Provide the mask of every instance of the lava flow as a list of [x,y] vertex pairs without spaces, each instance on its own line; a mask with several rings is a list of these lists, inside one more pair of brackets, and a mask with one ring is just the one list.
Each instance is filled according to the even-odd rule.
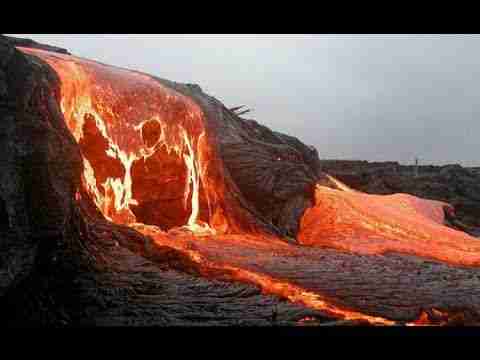
[[222,184],[210,184],[205,173],[212,172],[209,168],[209,158],[212,151],[209,146],[200,108],[190,99],[163,86],[152,78],[142,74],[46,51],[20,48],[25,52],[39,56],[55,69],[61,80],[61,106],[67,125],[80,147],[84,162],[82,181],[85,189],[106,218],[114,222],[123,224],[142,223],[158,226],[164,230],[183,226],[196,233],[214,233],[215,229],[209,225],[212,219],[215,225],[225,225],[221,214]]
[[[77,201],[82,201],[80,193],[86,193],[106,218],[115,223],[127,225],[148,236],[159,246],[167,246],[186,253],[202,275],[252,283],[267,292],[324,312],[334,317],[390,325],[397,323],[383,315],[390,311],[388,305],[377,311],[373,306],[377,298],[359,300],[338,289],[322,289],[323,276],[333,278],[343,273],[336,268],[330,271],[324,258],[334,259],[330,266],[343,266],[350,261],[353,275],[371,258],[358,258],[351,254],[376,255],[391,251],[437,260],[447,263],[474,266],[480,264],[480,246],[475,239],[443,225],[443,209],[447,204],[414,198],[404,194],[389,196],[372,196],[355,191],[330,177],[337,190],[317,185],[312,207],[302,216],[298,242],[304,246],[292,245],[273,235],[256,231],[254,218],[249,218],[237,199],[242,194],[230,194],[231,187],[226,179],[215,140],[215,129],[210,126],[200,106],[190,98],[148,75],[62,54],[27,48],[18,48],[23,52],[39,57],[54,69],[61,81],[61,108],[67,125],[79,146],[83,157],[82,189],[77,194]],[[360,288],[371,280],[366,278],[349,286]],[[321,250],[323,248],[343,250],[347,255]],[[411,289],[402,289],[409,297]],[[424,315],[418,323],[426,323]]]
[[317,185],[315,196],[315,206],[307,210],[303,216],[298,239],[302,245],[321,246],[362,254],[383,254],[389,252],[400,252],[438,260],[455,265],[472,266],[480,266],[480,241],[467,234],[444,225],[444,209],[452,210],[449,204],[438,201],[421,199],[407,194],[381,195],[372,195],[346,189],[339,190]]

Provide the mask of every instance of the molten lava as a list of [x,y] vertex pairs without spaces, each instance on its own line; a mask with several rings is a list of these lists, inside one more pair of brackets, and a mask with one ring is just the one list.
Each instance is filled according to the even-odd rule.
[[425,200],[406,194],[382,195],[372,195],[346,189],[338,190],[317,185],[315,196],[315,205],[306,211],[302,219],[298,240],[301,244],[322,247],[328,247],[361,254],[384,254],[388,252],[405,253],[438,260],[457,265],[476,266],[480,265],[480,241],[463,232],[444,226],[444,208],[450,205],[439,201]]
[[222,196],[222,184],[209,184],[207,178],[200,175],[208,171],[209,155],[213,149],[208,149],[209,143],[203,140],[206,135],[202,111],[192,100],[169,89],[150,77],[142,74],[60,54],[25,48],[20,49],[25,52],[39,56],[55,69],[61,80],[61,108],[68,126],[79,145],[84,159],[84,170],[82,180],[85,188],[106,218],[117,223],[129,224],[140,222],[156,225],[165,230],[175,227],[184,226],[194,232],[214,231],[208,223]]
[[[186,254],[202,275],[252,283],[265,291],[343,319],[362,320],[375,324],[394,325],[395,321],[377,315],[356,310],[344,302],[336,299],[336,292],[324,295],[316,269],[324,266],[322,248],[332,248],[359,254],[383,254],[390,251],[410,254],[455,264],[474,266],[480,265],[480,243],[468,235],[443,226],[443,209],[448,204],[420,199],[408,195],[376,196],[355,191],[333,178],[329,178],[337,189],[317,185],[313,206],[302,216],[298,242],[312,247],[296,246],[260,231],[250,231],[255,225],[240,216],[234,195],[229,195],[214,138],[215,134],[197,103],[148,75],[66,55],[36,49],[20,48],[24,52],[41,58],[55,70],[61,81],[60,105],[68,128],[79,145],[83,158],[82,191],[77,191],[75,198],[80,203],[84,192],[89,195],[104,217],[113,222],[127,225],[154,239],[156,245],[174,248]],[[430,318],[423,314],[412,325],[428,323]],[[301,278],[297,274],[312,271],[312,275]]]

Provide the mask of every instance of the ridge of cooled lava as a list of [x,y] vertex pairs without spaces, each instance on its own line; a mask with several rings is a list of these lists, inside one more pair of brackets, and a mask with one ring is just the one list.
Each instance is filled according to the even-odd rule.
[[[72,200],[66,206],[83,221],[78,230],[71,230],[87,248],[96,247],[90,238],[104,237],[160,266],[167,264],[175,269],[205,278],[245,283],[260,287],[263,293],[275,295],[330,317],[381,325],[449,324],[448,318],[477,319],[480,308],[479,286],[480,242],[475,238],[445,225],[445,212],[454,212],[448,203],[399,194],[384,196],[361,193],[322,172],[316,150],[289,136],[272,131],[254,121],[241,118],[196,86],[179,84],[134,71],[98,63],[55,50],[17,44],[16,57],[49,72],[50,79],[33,97],[45,122],[64,138],[72,137],[81,158],[81,165],[66,183],[72,184]],[[54,120],[55,116],[66,124],[67,133]],[[54,209],[56,205],[50,202],[43,206]]]

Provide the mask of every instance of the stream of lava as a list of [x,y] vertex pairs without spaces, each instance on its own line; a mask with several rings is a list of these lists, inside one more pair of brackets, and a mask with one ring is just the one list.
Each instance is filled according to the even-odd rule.
[[[225,229],[236,221],[224,205],[226,188],[222,177],[215,173],[218,156],[208,140],[209,134],[201,108],[194,101],[147,75],[67,55],[27,48],[18,48],[23,52],[39,57],[53,68],[61,80],[61,108],[67,126],[79,145],[84,161],[82,180],[83,187],[106,218],[113,222],[128,225],[149,236],[159,245],[172,247],[186,253],[206,277],[218,271],[230,273],[229,279],[255,284],[265,291],[343,319],[362,320],[373,324],[392,325],[396,322],[384,318],[365,314],[333,303],[329,300],[292,282],[261,272],[259,264],[240,266],[247,255],[237,256],[233,251],[236,245],[214,248],[225,253],[224,258],[205,255],[215,241],[223,240]],[[394,250],[398,244],[410,250],[408,242],[401,242],[407,232],[418,233],[418,229],[413,230],[400,220],[390,225],[382,219],[364,218],[354,211],[363,205],[363,213],[373,214],[378,210],[398,220],[408,210],[407,220],[419,226],[427,225],[428,234],[414,237],[424,242],[426,252],[432,233],[462,240],[456,251],[433,254],[444,260],[450,260],[460,252],[471,264],[476,263],[478,257],[468,250],[479,250],[459,234],[434,227],[444,218],[432,209],[420,202],[410,202],[401,197],[394,199],[395,206],[353,190],[331,177],[339,190],[317,187],[315,205],[305,213],[299,238],[304,244],[335,247],[354,252],[384,250],[377,237],[379,233],[388,238]],[[274,246],[283,251],[294,247],[276,239],[270,241],[258,233],[256,239],[250,241],[251,234],[239,232],[225,241],[237,241],[238,248],[246,244],[271,257]],[[173,236],[175,229],[187,229],[192,235]],[[410,325],[425,323],[424,316]],[[358,237],[365,236],[369,243],[358,241]],[[202,247],[203,252],[195,250],[195,246]],[[239,263],[231,262],[227,259],[237,259]],[[431,215],[425,215],[427,208]]]
[[315,191],[315,206],[307,210],[302,219],[298,239],[301,244],[312,246],[323,246],[360,254],[384,254],[388,252],[395,252],[409,254],[461,266],[480,266],[480,241],[467,234],[444,225],[444,208],[450,208],[449,204],[438,201],[426,200],[407,194],[379,195],[367,194],[341,187],[342,190],[333,189],[318,185]]
[[[208,142],[201,140],[206,135],[201,110],[192,100],[163,86],[151,77],[135,72],[61,54],[26,48],[19,48],[25,52],[38,56],[54,68],[61,80],[61,108],[67,125],[81,149],[84,161],[82,181],[86,190],[105,217],[111,221],[128,225],[142,221],[166,229],[183,226],[195,233],[204,232],[215,233],[207,222],[210,214],[204,214],[200,220],[200,189],[202,180],[206,207],[211,210],[210,199],[218,197],[214,187],[210,187],[200,175],[208,164],[209,159],[200,159],[199,153],[209,153],[200,146],[208,146]],[[152,206],[158,209],[167,203],[171,216],[154,216]],[[164,170],[158,163],[164,161],[172,165],[168,175],[151,170]],[[163,197],[156,198],[156,206],[147,192],[162,193]]]

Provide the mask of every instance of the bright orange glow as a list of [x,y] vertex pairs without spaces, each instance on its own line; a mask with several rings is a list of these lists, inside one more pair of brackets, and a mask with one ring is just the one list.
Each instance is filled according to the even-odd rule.
[[345,251],[363,254],[383,254],[389,252],[397,252],[435,259],[454,264],[472,266],[480,266],[480,242],[466,233],[444,226],[444,207],[451,207],[447,204],[439,201],[421,199],[407,194],[381,195],[374,195],[353,191],[342,191],[321,186],[317,186],[315,194],[315,205],[306,211],[302,219],[298,240],[305,245],[334,248]]
[[306,323],[317,320],[313,317],[308,317],[308,316],[303,318],[297,321],[299,322],[297,323],[302,324]]
[[[394,321],[381,317],[362,313],[320,294],[320,290],[303,285],[286,270],[275,272],[276,253],[281,260],[296,265],[299,257],[306,257],[310,248],[292,245],[257,229],[254,220],[248,217],[233,195],[229,193],[230,185],[222,171],[223,167],[215,145],[215,129],[194,101],[147,75],[70,56],[34,49],[20,48],[23,52],[40,57],[54,69],[61,81],[60,105],[68,128],[79,145],[83,158],[82,187],[105,217],[112,222],[125,224],[150,237],[156,245],[177,249],[188,257],[198,273],[207,277],[246,282],[258,286],[266,293],[273,294],[341,319],[363,321],[377,325],[395,325]],[[468,235],[443,226],[443,209],[447,204],[436,201],[423,200],[406,194],[379,196],[361,193],[330,177],[338,190],[318,185],[315,192],[315,204],[303,214],[298,243],[316,247],[328,247],[359,254],[382,254],[389,251],[401,252],[457,264],[475,266],[480,264],[480,243]],[[419,325],[432,323],[431,316],[422,312],[419,319],[406,325]],[[75,198],[79,203],[84,192],[76,191]],[[309,263],[321,267],[321,261],[316,258]]]
[[[204,207],[214,212],[223,196],[223,184],[209,184],[207,177],[200,177],[206,171],[210,159],[198,156],[212,153],[213,149],[200,149],[210,145],[204,139],[206,135],[202,110],[188,98],[163,86],[157,81],[146,75],[69,56],[36,49],[19,48],[23,51],[40,57],[55,69],[61,80],[61,108],[68,126],[84,155],[83,185],[106,218],[117,223],[130,224],[140,221],[133,208],[142,201],[134,196],[135,180],[132,173],[133,166],[165,152],[167,156],[173,156],[182,159],[186,180],[183,189],[183,210],[188,212],[184,226],[194,233],[215,233],[208,223],[211,213],[200,214],[200,183],[203,184]],[[104,147],[103,151],[95,149],[101,142]],[[161,192],[161,188],[153,188],[149,191]],[[177,194],[170,193],[171,198]]]
[[208,237],[196,239],[193,246],[189,236],[184,234],[178,234],[174,237],[163,232],[155,226],[149,226],[142,224],[131,224],[135,229],[153,238],[156,244],[160,246],[168,246],[181,251],[186,254],[195,265],[197,270],[206,277],[219,277],[223,279],[239,281],[253,284],[260,287],[266,293],[275,295],[320,311],[330,316],[348,320],[358,320],[375,325],[394,325],[396,322],[380,317],[367,315],[357,311],[338,305],[316,293],[305,289],[288,281],[270,276],[263,272],[250,270],[251,266],[258,269],[258,265],[246,265],[242,255],[238,256],[233,253],[227,253],[228,262],[225,261],[225,252],[218,252],[219,247],[215,243],[223,244],[226,249],[234,250],[232,244],[242,247],[241,254],[247,252],[247,248],[252,248],[257,250],[259,254],[270,256],[272,252],[281,251],[289,251],[290,245],[273,238],[262,238],[258,236],[238,235]]
[[430,312],[422,311],[422,312],[417,320],[406,324],[406,326],[439,326],[448,325],[456,321],[462,322],[463,318],[463,314],[459,313],[452,315],[446,312],[433,308]]

